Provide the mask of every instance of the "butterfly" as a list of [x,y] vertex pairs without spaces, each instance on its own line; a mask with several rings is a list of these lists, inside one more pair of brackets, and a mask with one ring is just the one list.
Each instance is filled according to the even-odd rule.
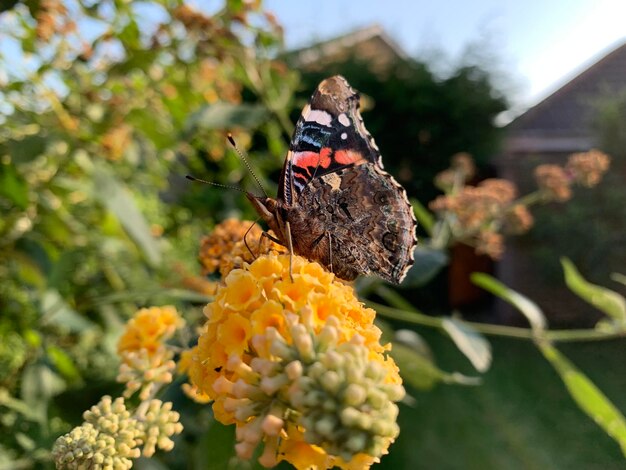
[[393,283],[400,283],[413,263],[416,244],[416,220],[404,188],[384,170],[379,149],[365,127],[359,111],[360,101],[359,95],[342,76],[338,75],[322,80],[298,120],[280,177],[277,198],[246,194],[257,211],[277,237],[277,241],[294,253],[318,262],[341,279],[353,281],[359,274],[376,276]]

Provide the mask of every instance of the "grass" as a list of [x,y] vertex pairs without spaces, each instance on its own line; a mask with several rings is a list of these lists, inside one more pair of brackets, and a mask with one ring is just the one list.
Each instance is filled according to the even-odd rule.
[[[378,468],[385,469],[569,469],[625,469],[626,462],[617,444],[575,405],[558,376],[530,342],[498,338],[492,340],[494,359],[492,367],[484,376],[482,386],[470,387],[441,385],[428,392],[409,391],[417,402],[412,406],[402,405],[399,420],[401,435]],[[625,340],[561,345],[560,349],[601,388],[620,410],[626,410]],[[449,340],[437,333],[430,331],[424,333],[442,368],[472,374],[471,368]]]

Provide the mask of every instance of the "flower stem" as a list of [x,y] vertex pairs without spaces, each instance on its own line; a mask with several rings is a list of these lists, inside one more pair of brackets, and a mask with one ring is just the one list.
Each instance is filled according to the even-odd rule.
[[[547,330],[538,336],[529,328],[516,327],[458,320],[475,331],[488,335],[531,340],[545,340],[557,342],[578,342],[603,340],[615,338],[626,337],[626,329],[605,332],[594,329]],[[403,321],[410,323],[439,329],[443,329],[443,317],[430,316],[416,310],[409,311],[390,307],[366,300],[365,304],[384,317]]]

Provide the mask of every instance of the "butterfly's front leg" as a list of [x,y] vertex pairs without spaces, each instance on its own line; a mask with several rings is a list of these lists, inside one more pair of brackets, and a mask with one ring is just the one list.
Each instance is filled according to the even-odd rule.
[[294,282],[293,275],[293,245],[290,225],[289,221],[286,221],[285,223],[287,239],[288,246],[289,252],[289,273],[290,279],[292,283]]

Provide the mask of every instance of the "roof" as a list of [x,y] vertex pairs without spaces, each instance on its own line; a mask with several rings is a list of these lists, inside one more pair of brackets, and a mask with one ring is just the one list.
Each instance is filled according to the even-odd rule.
[[592,122],[595,102],[604,96],[626,90],[626,42],[605,55],[552,94],[517,118],[507,126],[509,134],[507,149],[511,151],[577,151],[581,147],[588,147],[592,144],[593,129]]
[[286,54],[285,58],[296,66],[307,69],[320,67],[321,63],[335,62],[343,60],[350,55],[355,55],[361,59],[365,59],[369,62],[379,62],[381,66],[397,60],[408,60],[408,56],[402,49],[383,29],[380,25],[375,24],[370,26],[356,30],[347,34],[317,43],[303,48],[290,51]]

